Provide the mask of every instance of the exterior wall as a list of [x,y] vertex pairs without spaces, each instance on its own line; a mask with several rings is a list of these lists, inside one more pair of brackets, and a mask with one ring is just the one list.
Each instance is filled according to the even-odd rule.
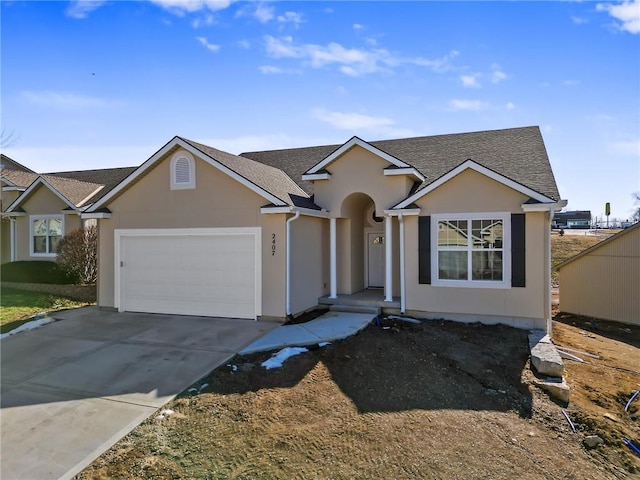
[[566,265],[560,269],[560,310],[570,313],[640,325],[640,253],[640,227],[633,227],[634,229]]
[[[527,328],[545,328],[545,289],[547,282],[544,262],[545,254],[545,236],[550,234],[545,221],[545,212],[526,213],[526,287],[512,288],[465,288],[419,284],[418,255],[418,218],[409,216],[405,220],[406,293],[406,310],[424,312],[422,316],[467,321],[499,322]],[[420,199],[417,203],[421,208],[421,215],[456,213],[502,212],[522,213],[521,205],[528,197],[474,171],[466,171],[451,180]]]
[[390,165],[387,161],[356,145],[326,168],[332,174],[331,179],[315,181],[314,186],[315,199],[316,204],[339,216],[345,215],[342,209],[344,199],[355,192],[361,192],[372,198],[375,203],[378,217],[384,215],[383,210],[390,208],[406,197],[413,183],[407,176],[384,176],[384,169]]
[[[113,218],[99,220],[99,258],[100,280],[98,284],[98,304],[102,307],[114,307],[114,229],[152,228],[262,227],[262,274],[263,278],[262,295],[263,300],[262,315],[268,317],[285,317],[285,215],[262,215],[259,208],[265,204],[265,199],[198,158],[195,163],[196,189],[170,190],[170,155],[138,181],[136,185],[126,191],[108,205]],[[276,235],[276,251],[272,256],[272,235]]]
[[0,263],[6,263],[11,261],[11,239],[10,232],[11,234],[10,219],[2,219],[0,222]]
[[301,216],[291,223],[291,277],[290,281],[291,289],[291,313],[295,315],[318,305],[318,297],[329,293],[329,223],[327,219]]
[[62,213],[64,209],[69,206],[50,190],[43,186],[39,186],[22,205],[27,215],[16,217],[16,260],[53,260],[53,257],[32,256],[30,252],[30,216],[37,215],[63,215],[64,235],[75,229],[81,228],[82,224],[80,216],[75,213],[67,214]]
[[[10,222],[8,218],[3,218],[0,224],[0,263],[6,263],[11,261],[11,249]],[[2,191],[0,188],[0,210],[3,211],[23,192],[15,191]],[[0,186],[4,186],[5,182],[0,182]]]

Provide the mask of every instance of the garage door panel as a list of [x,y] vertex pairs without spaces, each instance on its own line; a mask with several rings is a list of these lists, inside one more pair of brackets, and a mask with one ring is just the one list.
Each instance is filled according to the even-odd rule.
[[121,289],[121,309],[128,311],[245,318],[256,318],[256,234],[221,233],[192,235],[186,234],[175,234],[168,230],[152,235],[126,236],[126,231],[120,238],[120,258],[123,263],[120,273]]

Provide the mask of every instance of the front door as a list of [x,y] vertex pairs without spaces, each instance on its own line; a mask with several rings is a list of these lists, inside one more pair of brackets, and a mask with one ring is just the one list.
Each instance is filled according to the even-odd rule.
[[385,255],[384,234],[380,233],[368,233],[367,239],[368,243],[367,253],[368,255],[367,263],[368,267],[368,287],[384,287],[385,267]]

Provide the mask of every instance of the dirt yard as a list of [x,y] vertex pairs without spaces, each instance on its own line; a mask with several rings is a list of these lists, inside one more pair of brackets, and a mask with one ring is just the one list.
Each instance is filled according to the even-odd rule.
[[[196,386],[208,384],[201,393],[176,399],[166,407],[176,412],[165,418],[153,417],[141,425],[79,475],[78,479],[134,478],[147,479],[199,478],[232,479],[325,479],[386,478],[471,479],[623,479],[640,472],[640,460],[619,441],[622,434],[640,444],[640,421],[633,421],[623,408],[633,390],[640,388],[639,329],[609,332],[591,329],[570,317],[555,326],[559,343],[600,355],[600,360],[590,359],[588,364],[567,364],[573,399],[567,410],[579,431],[574,435],[561,413],[562,407],[532,385],[534,377],[529,368],[526,332],[503,326],[466,325],[432,320],[418,325],[384,320],[381,326],[372,325],[356,336],[288,359],[281,369],[266,370],[260,365],[270,354],[237,357],[229,365],[219,368]],[[606,442],[595,450],[586,450],[582,443],[585,434],[598,433]],[[630,413],[639,414],[640,402],[634,402]]]

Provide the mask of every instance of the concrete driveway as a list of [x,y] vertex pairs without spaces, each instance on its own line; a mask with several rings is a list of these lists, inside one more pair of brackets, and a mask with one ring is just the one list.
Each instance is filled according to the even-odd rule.
[[17,334],[1,341],[1,467],[0,476],[3,480],[16,479],[48,479],[71,478],[160,407],[253,341],[279,325],[275,323],[228,319],[149,314],[115,313],[100,311],[94,306],[53,315],[61,320],[38,329]]

